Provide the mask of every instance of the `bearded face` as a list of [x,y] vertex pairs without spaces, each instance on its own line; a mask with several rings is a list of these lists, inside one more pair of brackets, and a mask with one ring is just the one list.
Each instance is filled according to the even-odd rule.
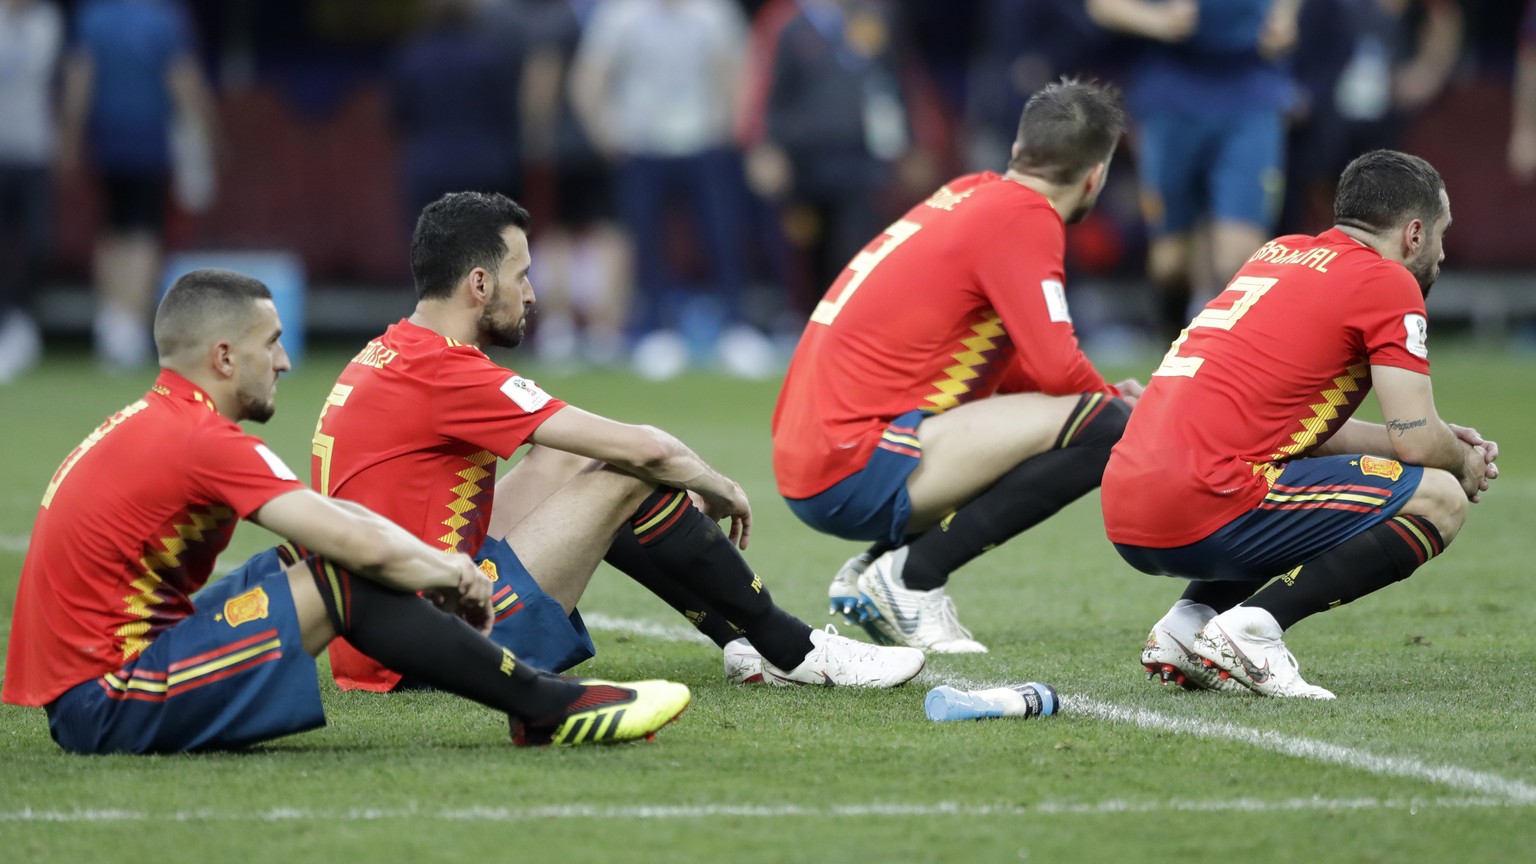
[[517,347],[525,337],[528,318],[532,313],[532,303],[523,304],[521,297],[513,297],[515,292],[503,290],[499,279],[492,276],[492,299],[482,311],[478,326],[481,344],[507,348]]

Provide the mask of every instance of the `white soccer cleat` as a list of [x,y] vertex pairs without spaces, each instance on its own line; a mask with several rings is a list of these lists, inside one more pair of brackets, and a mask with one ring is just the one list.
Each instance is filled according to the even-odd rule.
[[873,641],[878,644],[896,644],[873,623],[874,613],[864,601],[857,584],[860,577],[868,568],[875,558],[865,551],[847,560],[835,575],[828,589],[829,601],[829,615],[841,615],[846,625],[862,627]]
[[926,591],[908,590],[901,578],[908,552],[907,547],[900,547],[878,557],[859,578],[858,585],[864,603],[870,607],[874,625],[893,642],[937,653],[986,653],[988,649],[973,638],[971,632],[960,624],[953,600],[940,588]]
[[1174,683],[1188,690],[1211,690],[1235,692],[1245,689],[1237,680],[1221,675],[1218,669],[1206,667],[1201,658],[1191,647],[1199,630],[1217,613],[1211,606],[1181,601],[1153,626],[1144,645],[1141,660],[1150,680],[1160,680],[1162,684]]
[[765,660],[755,647],[745,638],[739,638],[727,644],[723,650],[725,676],[729,683],[741,685],[762,683],[777,686],[787,686],[788,683],[764,674]]
[[831,624],[825,630],[812,630],[810,637],[813,648],[801,664],[786,673],[764,659],[762,668],[765,681],[782,684],[883,688],[901,686],[921,672],[925,664],[923,652],[914,648],[872,645],[840,636]]
[[1330,700],[1336,698],[1332,692],[1306,682],[1299,673],[1299,665],[1282,640],[1282,630],[1268,610],[1240,605],[1212,618],[1197,635],[1192,646],[1207,667],[1238,681],[1255,692],[1267,696]]

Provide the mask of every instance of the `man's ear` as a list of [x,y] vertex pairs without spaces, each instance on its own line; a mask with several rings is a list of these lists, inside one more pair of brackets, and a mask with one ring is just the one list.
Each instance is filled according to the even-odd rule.
[[492,298],[493,287],[490,275],[484,268],[475,267],[465,278],[469,291],[469,296],[476,306],[483,306],[488,304]]
[[232,377],[235,373],[235,362],[233,356],[233,346],[229,342],[221,340],[214,343],[209,349],[209,359],[211,368],[217,375],[227,378]]
[[1402,229],[1401,238],[1405,258],[1410,260],[1416,257],[1425,247],[1427,243],[1427,226],[1422,219],[1414,218],[1408,221]]
[[1099,162],[1087,174],[1083,191],[1085,199],[1091,196],[1103,186],[1107,174],[1108,162]]

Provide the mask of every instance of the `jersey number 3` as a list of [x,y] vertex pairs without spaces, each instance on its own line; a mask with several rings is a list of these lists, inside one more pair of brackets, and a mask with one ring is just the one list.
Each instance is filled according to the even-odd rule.
[[1170,377],[1194,377],[1205,361],[1201,356],[1180,355],[1180,350],[1192,330],[1202,327],[1213,327],[1228,331],[1277,283],[1278,279],[1241,276],[1234,279],[1224,293],[1236,291],[1241,293],[1231,305],[1224,309],[1216,309],[1209,306],[1200,312],[1179,336],[1152,375]]
[[923,226],[919,223],[903,219],[897,221],[885,229],[883,242],[874,249],[861,250],[846,267],[852,272],[835,299],[824,299],[818,303],[810,318],[811,322],[828,325],[832,323],[861,284],[882,260]]

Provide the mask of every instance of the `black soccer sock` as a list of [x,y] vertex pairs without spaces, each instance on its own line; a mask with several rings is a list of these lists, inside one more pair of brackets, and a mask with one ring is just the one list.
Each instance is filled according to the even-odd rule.
[[1279,577],[1247,601],[1245,605],[1264,609],[1274,615],[1282,630],[1309,616],[1350,602],[1405,578],[1443,550],[1444,542],[1437,528],[1427,519],[1414,515],[1399,515],[1366,531]]
[[673,579],[639,543],[631,531],[621,529],[605,556],[605,561],[657,596],[690,621],[698,630],[721,648],[742,636],[723,615],[717,612],[694,592]]
[[1124,401],[1101,394],[1084,395],[1058,436],[1053,449],[1023,461],[946,519],[911,542],[902,580],[912,590],[931,590],[945,585],[952,572],[986,551],[1052,516],[1060,509],[1100,485],[1110,451],[1122,434],[1130,412]]
[[639,506],[627,527],[621,527],[606,559],[647,587],[663,578],[698,598],[705,605],[706,623],[710,617],[722,617],[736,632],[746,637],[769,662],[787,671],[797,667],[811,650],[810,627],[774,604],[768,590],[717,525],[693,506],[686,491],[660,486]]
[[287,562],[304,557],[334,629],[365,654],[406,677],[458,695],[524,720],[538,720],[559,714],[583,695],[581,686],[517,660],[511,651],[490,641],[457,616],[443,612],[419,596],[390,589],[354,575],[317,555],[304,555],[302,548],[279,546],[279,553]]
[[1242,581],[1217,581],[1191,580],[1187,586],[1180,599],[1209,606],[1219,613],[1227,610],[1243,602],[1253,595],[1256,590],[1262,586],[1262,582],[1250,580]]

